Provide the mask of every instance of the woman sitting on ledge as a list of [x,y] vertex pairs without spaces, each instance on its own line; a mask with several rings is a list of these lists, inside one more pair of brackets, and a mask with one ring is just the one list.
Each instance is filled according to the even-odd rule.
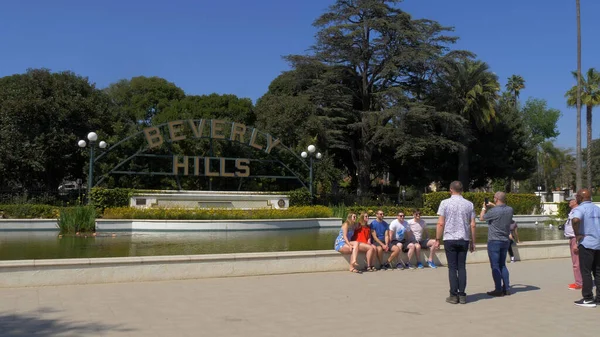
[[366,252],[366,258],[367,266],[366,270],[370,272],[375,272],[376,268],[374,267],[375,247],[371,242],[371,228],[368,223],[369,217],[368,213],[362,213],[358,220],[359,225],[355,231],[351,239],[353,241],[358,241],[358,248],[359,252]]
[[353,236],[354,232],[357,228],[357,215],[351,212],[347,217],[347,219],[342,225],[338,236],[335,241],[334,248],[337,251],[343,254],[351,254],[350,263],[350,272],[357,273],[363,273],[356,268],[358,266],[357,259],[359,243],[356,241],[350,241],[350,238]]

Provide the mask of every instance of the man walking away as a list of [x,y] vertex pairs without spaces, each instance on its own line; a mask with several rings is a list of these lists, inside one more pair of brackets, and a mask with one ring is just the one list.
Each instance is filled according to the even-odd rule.
[[[511,243],[509,236],[513,215],[513,209],[506,205],[506,194],[503,192],[496,192],[494,196],[494,203],[484,203],[480,215],[480,221],[488,221],[488,238],[487,249],[495,287],[493,291],[487,292],[488,295],[496,297],[510,295],[510,291],[509,272],[506,266],[506,258],[509,247]],[[486,207],[493,207],[488,212]]]
[[450,289],[450,295],[445,301],[452,304],[466,304],[466,295],[465,291],[467,282],[466,265],[466,256],[468,251],[474,252],[475,248],[474,242],[475,238],[475,216],[473,203],[463,198],[462,195],[463,187],[461,181],[455,181],[450,184],[451,197],[441,202],[437,213],[439,217],[437,224],[435,248],[438,248],[443,234],[444,247],[448,265]]
[[[600,208],[591,203],[591,192],[586,189],[582,189],[577,192],[576,197],[579,206],[573,210],[573,216],[572,223],[575,236],[578,243],[577,249],[575,253],[579,255],[579,261],[582,278],[582,300],[575,301],[575,305],[585,307],[595,307],[600,302]],[[593,289],[593,281],[595,281],[596,289],[596,300],[594,300]]]

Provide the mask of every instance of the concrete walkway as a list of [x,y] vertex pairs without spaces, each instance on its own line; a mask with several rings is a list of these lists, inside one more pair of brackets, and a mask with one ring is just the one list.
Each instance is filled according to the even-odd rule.
[[404,336],[493,336],[597,336],[600,326],[600,309],[574,307],[573,302],[581,297],[580,292],[566,289],[572,278],[569,259],[518,262],[509,266],[515,294],[509,297],[490,298],[484,293],[493,288],[488,264],[468,264],[468,305],[445,304],[448,288],[446,268],[396,271],[383,271],[359,275],[346,272],[337,272],[161,282],[0,289],[0,336],[286,336]]

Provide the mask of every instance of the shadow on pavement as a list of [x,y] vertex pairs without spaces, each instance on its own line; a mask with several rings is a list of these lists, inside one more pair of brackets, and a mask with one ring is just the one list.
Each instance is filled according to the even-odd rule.
[[44,336],[53,336],[60,335],[73,336],[96,335],[103,334],[110,330],[122,332],[132,331],[132,329],[123,328],[118,325],[112,325],[100,323],[67,321],[62,319],[46,318],[41,316],[58,312],[57,310],[43,308],[32,312],[15,314],[0,313],[0,335],[4,337]]
[[522,292],[526,292],[531,291],[540,290],[540,288],[536,286],[527,285],[517,284],[513,284],[511,287],[511,292],[514,294]]
[[[511,286],[511,290],[512,296],[519,293],[524,292],[539,290],[540,290],[540,288],[536,286],[517,284],[515,284]],[[467,295],[467,303],[471,303],[476,302],[480,300],[492,299],[496,297],[493,297],[486,294],[488,293],[475,293],[477,294]]]

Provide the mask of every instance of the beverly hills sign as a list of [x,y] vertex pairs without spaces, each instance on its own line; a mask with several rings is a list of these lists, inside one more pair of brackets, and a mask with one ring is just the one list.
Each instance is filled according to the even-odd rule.
[[[169,122],[165,125],[148,127],[143,130],[144,136],[149,149],[158,148],[166,141],[176,142],[188,139],[205,139],[226,140],[239,143],[270,154],[273,149],[280,145],[280,140],[276,139],[269,134],[261,132],[255,128],[249,127],[242,123],[211,119],[212,120],[201,119],[199,120],[178,120]],[[187,175],[214,177],[250,177],[250,158],[233,158],[215,157],[183,156],[173,155],[172,164],[173,175]]]

